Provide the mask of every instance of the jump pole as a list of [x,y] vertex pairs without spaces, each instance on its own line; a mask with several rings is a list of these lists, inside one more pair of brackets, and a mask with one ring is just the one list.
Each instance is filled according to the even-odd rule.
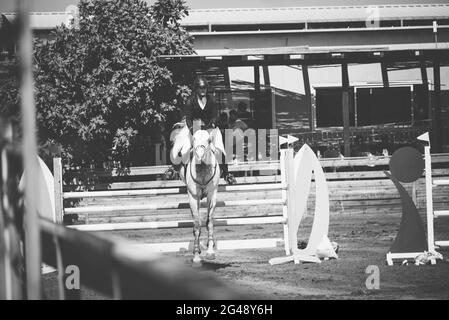
[[[276,167],[281,170],[281,183],[269,183],[254,185],[218,186],[220,191],[230,191],[281,190],[281,198],[252,200],[236,200],[218,201],[216,207],[267,205],[282,205],[282,216],[278,215],[273,216],[257,217],[226,218],[216,219],[216,226],[239,225],[274,224],[283,223],[283,238],[248,239],[244,240],[217,240],[217,249],[245,249],[270,248],[284,246],[286,255],[290,253],[288,217],[290,213],[289,204],[293,204],[292,191],[293,182],[289,182],[289,177],[293,177],[293,149],[281,150],[281,161]],[[92,206],[69,208],[63,209],[63,199],[95,198],[108,197],[127,197],[147,195],[180,194],[187,192],[185,187],[136,190],[100,191],[76,192],[63,192],[63,174],[61,158],[54,158],[55,190],[55,208],[57,216],[62,223],[63,214],[85,214],[94,213],[117,212],[140,210],[189,209],[189,203],[170,203],[116,206]],[[132,230],[193,227],[193,221],[173,221],[110,223],[75,225],[69,226],[69,228],[85,231],[101,231]],[[192,242],[175,242],[173,243],[162,243],[144,244],[148,250],[163,252],[173,252],[186,250],[192,246]],[[207,204],[201,203],[202,208]]]
[[[69,214],[94,213],[111,212],[116,212],[138,210],[151,210],[174,209],[189,209],[190,207],[188,202],[184,202],[180,203],[152,204],[133,205],[113,206],[92,206],[68,208],[64,209],[64,213]],[[285,204],[285,200],[281,199],[262,199],[258,200],[235,200],[217,201],[216,207],[240,206],[267,205],[281,205]],[[206,204],[205,202],[201,202],[201,208],[205,208]]]

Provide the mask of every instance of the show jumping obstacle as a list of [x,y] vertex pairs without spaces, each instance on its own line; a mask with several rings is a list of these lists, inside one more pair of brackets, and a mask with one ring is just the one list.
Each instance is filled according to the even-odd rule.
[[427,224],[428,240],[428,245],[429,251],[434,251],[436,247],[449,247],[449,240],[445,240],[435,241],[434,236],[434,219],[437,219],[445,217],[449,217],[449,210],[434,210],[433,201],[433,187],[440,188],[443,186],[449,186],[449,179],[443,179],[433,180],[432,175],[430,147],[430,143],[427,135],[427,140],[429,143],[428,145],[424,147],[425,153],[425,169],[426,191]]
[[[425,133],[416,138],[427,143],[424,147],[424,160],[418,151],[409,147],[401,148],[393,155],[392,160],[398,155],[396,162],[391,169],[391,174],[384,173],[393,181],[401,195],[403,211],[400,229],[391,249],[386,256],[387,265],[393,266],[393,259],[415,259],[419,256],[426,255],[432,264],[436,264],[436,258],[443,258],[435,249],[449,246],[449,241],[435,241],[434,236],[434,219],[445,217],[449,217],[449,210],[434,210],[433,187],[449,186],[449,180],[445,179],[432,180],[432,171],[429,134]],[[421,176],[423,168],[425,171],[425,194],[427,225],[427,240],[426,238],[424,224],[414,203],[399,181],[409,182],[417,180]],[[403,177],[394,177],[394,170],[398,175]]]
[[[301,261],[320,262],[319,258],[313,257],[317,246],[328,231],[329,217],[329,202],[326,183],[322,169],[312,150],[305,144],[294,160],[292,149],[281,150],[281,160],[276,162],[245,163],[235,166],[230,166],[230,171],[245,170],[265,170],[280,171],[280,182],[277,175],[254,177],[247,178],[259,178],[262,184],[219,186],[219,194],[231,192],[244,195],[244,200],[231,200],[217,201],[217,207],[250,207],[254,208],[267,205],[280,206],[279,213],[272,213],[251,217],[240,215],[214,219],[216,226],[232,226],[274,224],[281,224],[283,228],[283,236],[276,238],[233,240],[217,240],[217,250],[230,249],[242,249],[269,248],[283,246],[286,255],[294,258],[269,261],[274,264],[293,261],[297,262]],[[64,208],[63,201],[69,199],[92,199],[122,197],[166,195],[179,195],[185,193],[185,187],[163,188],[168,181],[152,181],[154,188],[142,190],[124,190],[69,192],[62,192],[62,167],[60,158],[55,158],[54,162],[55,174],[55,205],[59,222],[63,220],[63,216],[69,214],[85,214],[88,218],[89,214],[116,213],[125,213],[129,211],[142,211],[172,209],[189,209],[189,202],[178,202],[152,203],[150,197],[148,203],[141,204],[98,206],[84,206],[68,208]],[[73,225],[68,227],[78,230],[91,231],[141,230],[146,229],[179,228],[193,228],[193,220],[187,219],[174,221],[129,222],[117,223],[104,223]],[[318,207],[315,214],[315,219],[307,250],[301,255],[297,248],[297,231],[303,214],[307,207],[307,197],[309,193],[312,171],[318,178],[317,190]],[[152,251],[165,252],[174,252],[192,249],[193,243],[188,242],[144,244],[146,248]],[[263,192],[267,194],[274,194],[277,190],[281,197],[265,199],[246,199],[251,196],[251,192]],[[154,169],[153,173],[163,173],[164,167],[160,167],[159,170]],[[299,192],[303,195],[300,199],[296,199]],[[235,211],[242,212],[241,208]],[[297,175],[301,176],[298,181]]]
[[[233,207],[271,205],[275,205],[283,207],[279,214],[253,217],[235,216],[228,218],[218,218],[214,220],[215,226],[233,226],[269,224],[283,224],[284,237],[275,238],[236,240],[217,240],[217,249],[243,249],[264,248],[284,246],[286,254],[290,253],[288,238],[288,207],[286,175],[285,162],[292,158],[293,150],[283,150],[280,162],[267,163],[263,162],[260,166],[254,163],[250,164],[246,163],[240,166],[240,170],[250,167],[254,170],[262,169],[281,170],[281,181],[278,181],[277,176],[263,177],[266,183],[250,185],[219,185],[219,194],[225,192],[246,192],[250,195],[253,191],[265,192],[280,191],[280,198],[232,200],[218,201],[216,207]],[[63,221],[63,216],[69,214],[77,214],[108,213],[134,211],[149,211],[169,209],[190,209],[189,202],[157,203],[152,203],[151,196],[176,195],[186,194],[186,187],[162,188],[168,181],[154,181],[154,188],[142,190],[121,190],[77,192],[62,192],[62,170],[61,159],[57,157],[54,161],[55,175],[55,187],[56,209],[59,221]],[[142,230],[147,229],[178,228],[193,228],[193,221],[189,219],[173,221],[135,222],[113,223],[104,223],[77,225],[71,225],[70,228],[86,231]],[[142,204],[110,206],[88,206],[69,208],[63,208],[63,199],[78,199],[148,196],[148,203]],[[145,244],[150,251],[173,252],[192,249],[193,242],[178,242],[176,243],[159,243]],[[153,172],[164,173],[164,166]],[[206,204],[202,202],[202,208]]]
[[[88,231],[107,231],[137,229],[151,229],[192,227],[187,201],[186,188],[181,181],[148,181],[147,176],[163,174],[167,166],[119,168],[111,170],[75,169],[65,170],[66,191],[79,190],[81,184],[76,178],[77,176],[93,178],[89,182],[88,188],[95,190],[110,189],[106,191],[88,191],[62,192],[62,167],[60,159],[54,159],[57,221],[62,221],[63,215],[75,212],[80,219],[85,219],[86,224],[76,225],[70,227]],[[267,175],[236,177],[238,184],[229,186],[223,184],[219,186],[219,207],[216,217],[216,225],[272,224],[282,225],[284,232],[282,236],[274,239],[229,240],[218,241],[218,249],[251,248],[282,246],[289,249],[287,255],[292,255],[291,247],[297,248],[294,237],[286,244],[285,239],[295,233],[289,232],[289,209],[299,193],[293,190],[293,200],[288,201],[290,190],[286,170],[295,171],[286,165],[286,150],[281,151],[281,161],[267,161],[249,162],[229,165],[229,170],[233,172],[243,171],[248,173],[255,170],[264,171]],[[325,176],[329,192],[329,209],[335,214],[385,214],[385,212],[398,214],[402,211],[401,199],[394,184],[385,175],[383,171],[388,167],[390,160],[388,156],[369,157],[361,157],[338,159],[319,159],[321,167],[326,169]],[[425,179],[421,178],[404,186],[420,212],[433,205],[436,209],[435,216],[442,217],[443,209],[448,206],[447,195],[448,186],[439,186],[443,183],[436,179],[433,184],[438,185],[433,192],[433,202],[428,201],[425,196],[433,190],[426,188]],[[433,154],[431,159],[432,165],[438,165],[432,171],[433,177],[449,181],[449,170],[444,168],[449,161],[449,154]],[[167,251],[191,250],[192,242],[187,241],[182,243],[160,244],[141,244],[150,250]],[[307,211],[312,212],[317,201],[316,182],[312,182]],[[63,201],[80,200],[80,207],[72,208],[63,208]],[[299,209],[293,209],[291,214],[297,219],[301,213]],[[131,179],[116,181],[110,179],[123,176]],[[89,213],[82,205],[93,210]],[[285,256],[282,261],[292,261]],[[398,251],[398,259],[404,259]],[[432,238],[433,232],[427,232]],[[281,262],[275,259],[272,263]],[[138,211],[132,209],[144,209]]]

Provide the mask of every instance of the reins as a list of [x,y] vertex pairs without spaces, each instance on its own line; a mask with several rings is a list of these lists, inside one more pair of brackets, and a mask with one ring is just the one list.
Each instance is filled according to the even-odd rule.
[[[192,161],[194,156],[193,155],[194,149],[191,150],[190,159],[191,157],[190,166],[190,175],[192,179],[195,183],[199,185],[203,188],[207,186],[212,180],[214,177],[216,173],[217,167],[218,164],[216,163],[215,162],[214,171],[212,175],[207,182],[203,184],[194,178],[192,172]],[[208,151],[214,154],[214,151],[212,150],[207,150],[206,152]],[[204,146],[201,147],[205,148]]]

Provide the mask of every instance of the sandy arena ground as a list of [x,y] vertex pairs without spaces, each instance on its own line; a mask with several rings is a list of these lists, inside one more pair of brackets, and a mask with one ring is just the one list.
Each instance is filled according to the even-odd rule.
[[[218,251],[216,260],[206,262],[198,269],[202,272],[213,274],[225,283],[254,299],[389,299],[449,299],[449,250],[440,250],[446,260],[435,265],[417,266],[410,264],[406,266],[397,265],[390,267],[385,264],[385,257],[396,235],[399,226],[400,215],[384,213],[386,214],[331,215],[329,238],[340,245],[339,259],[327,261],[320,264],[288,264],[272,266],[268,264],[268,259],[284,255],[282,248],[246,250]],[[114,236],[140,242],[184,241],[193,239],[191,229],[166,229],[159,230],[115,232]],[[216,239],[245,239],[267,237],[278,237],[282,235],[281,226],[273,225],[263,226],[216,227]],[[365,285],[366,277],[365,270],[370,265],[377,265],[380,269],[380,290],[368,290]],[[56,273],[51,273],[43,276],[45,293],[49,299],[57,298]],[[449,219],[441,220],[436,231],[436,239],[449,240]],[[189,268],[192,257],[191,252],[168,254]],[[312,219],[307,217],[303,222],[299,234],[301,240],[307,240],[311,225]],[[106,298],[87,288],[82,288],[82,299],[102,299]],[[203,228],[202,239],[206,237],[206,230]]]

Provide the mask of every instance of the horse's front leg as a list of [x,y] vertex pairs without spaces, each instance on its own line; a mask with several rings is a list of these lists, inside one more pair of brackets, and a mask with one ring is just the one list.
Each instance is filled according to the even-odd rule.
[[200,200],[194,198],[189,192],[189,199],[191,212],[193,219],[194,225],[193,229],[194,239],[194,245],[193,252],[194,256],[193,259],[193,263],[197,264],[201,263],[200,252],[201,254],[200,244],[201,224],[199,212],[200,206]]
[[207,198],[208,208],[207,220],[208,240],[208,246],[206,255],[206,259],[212,260],[215,259],[215,255],[214,248],[215,244],[214,231],[214,211],[216,206],[217,196],[217,189],[215,189],[209,194]]

